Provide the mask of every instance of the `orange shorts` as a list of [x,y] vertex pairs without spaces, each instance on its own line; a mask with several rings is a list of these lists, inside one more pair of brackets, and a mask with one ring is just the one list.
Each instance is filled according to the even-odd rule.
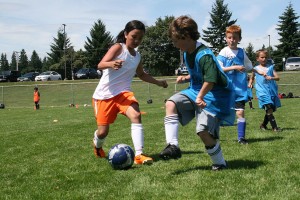
[[128,107],[134,103],[138,103],[138,102],[134,96],[133,92],[123,92],[116,96],[109,99],[101,100],[93,99],[93,104],[96,121],[98,126],[101,125],[105,125],[112,124],[115,120],[117,118],[117,114],[119,113],[125,115],[128,108]]

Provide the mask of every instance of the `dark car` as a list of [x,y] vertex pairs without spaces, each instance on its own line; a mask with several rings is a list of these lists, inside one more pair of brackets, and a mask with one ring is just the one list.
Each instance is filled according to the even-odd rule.
[[17,78],[21,76],[21,75],[20,71],[8,70],[9,71],[4,71],[0,73],[0,82],[17,82]]
[[98,72],[97,73],[96,69],[92,68],[83,68],[81,69],[80,69],[75,73],[74,78],[77,79],[96,79],[100,78]]
[[37,72],[30,72],[28,73],[27,73],[23,75],[17,79],[19,82],[28,81],[35,81],[35,77],[39,75],[39,73]]

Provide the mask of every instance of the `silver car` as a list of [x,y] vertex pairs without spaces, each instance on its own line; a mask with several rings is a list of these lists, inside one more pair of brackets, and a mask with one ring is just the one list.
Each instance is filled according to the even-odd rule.
[[289,71],[293,71],[300,70],[300,57],[291,57],[287,58],[285,66],[285,70]]

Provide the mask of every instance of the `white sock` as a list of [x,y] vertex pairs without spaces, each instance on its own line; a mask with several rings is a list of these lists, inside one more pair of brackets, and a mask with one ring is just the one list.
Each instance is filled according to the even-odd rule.
[[213,147],[215,148],[210,149],[206,149],[207,152],[211,158],[211,159],[214,165],[215,164],[222,165],[226,165],[226,163],[223,156],[220,144],[218,141],[215,146]]
[[174,145],[179,146],[178,140],[178,136],[179,122],[178,114],[174,114],[176,115],[170,115],[165,117],[164,120],[165,130],[166,140],[167,144],[171,144]]
[[105,138],[101,139],[97,137],[97,131],[98,131],[97,129],[94,133],[94,139],[93,140],[96,147],[97,148],[101,148],[102,147],[105,140]]
[[135,155],[139,155],[143,153],[144,141],[143,127],[142,124],[131,123],[131,135],[135,151]]

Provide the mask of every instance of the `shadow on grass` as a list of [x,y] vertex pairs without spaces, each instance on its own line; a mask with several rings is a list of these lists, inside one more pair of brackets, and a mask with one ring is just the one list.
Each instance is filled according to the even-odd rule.
[[[232,161],[227,161],[228,167],[228,169],[225,169],[225,171],[229,169],[229,170],[246,169],[256,169],[261,166],[264,165],[264,162],[260,161],[244,160],[230,160]],[[177,175],[181,174],[186,173],[197,170],[207,170],[212,171],[212,170],[211,166],[197,166],[199,167],[185,168],[187,169],[177,170],[172,173],[172,175]]]
[[[196,154],[201,154],[205,152],[199,151],[181,151],[182,155],[183,155],[187,154],[185,155]],[[160,161],[160,160],[164,161],[164,159],[161,159],[159,156],[159,152],[158,154],[154,154],[150,155],[154,160],[155,161]]]
[[268,142],[277,140],[281,140],[285,137],[280,136],[276,136],[274,137],[259,138],[257,138],[247,139],[250,144],[252,143],[259,142],[266,142],[266,141]]

